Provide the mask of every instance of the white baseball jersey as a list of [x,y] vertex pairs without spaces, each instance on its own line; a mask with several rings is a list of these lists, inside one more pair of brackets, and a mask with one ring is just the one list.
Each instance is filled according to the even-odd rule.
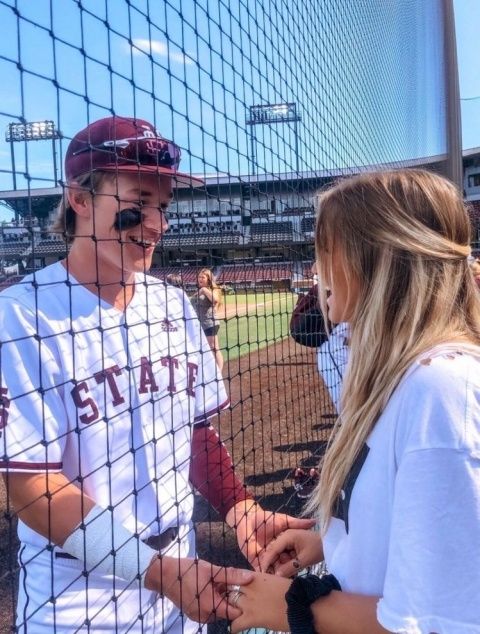
[[318,369],[328,390],[331,399],[337,411],[340,411],[341,394],[343,383],[343,378],[347,365],[349,353],[348,341],[349,333],[349,325],[343,322],[334,327],[329,337],[318,349],[317,356]]
[[[101,506],[114,508],[114,519],[143,538],[162,533],[167,527],[189,525],[194,499],[189,483],[191,425],[217,412],[228,404],[223,382],[193,309],[182,291],[143,274],[137,274],[134,296],[124,312],[112,307],[72,278],[61,263],[56,263],[26,278],[23,282],[0,293],[0,469],[12,472],[61,472]],[[19,538],[25,544],[40,550],[46,546],[46,539],[19,521]]]

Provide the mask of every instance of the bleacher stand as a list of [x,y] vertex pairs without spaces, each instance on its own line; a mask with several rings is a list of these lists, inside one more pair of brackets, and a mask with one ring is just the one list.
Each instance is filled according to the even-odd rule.
[[315,222],[315,218],[311,217],[305,217],[307,218],[302,218],[301,223],[301,231],[304,233],[312,233],[314,230]]
[[198,246],[198,247],[211,246],[238,245],[241,241],[242,235],[238,232],[221,232],[223,233],[201,234],[173,233],[172,234],[168,233],[163,237],[161,242],[164,247],[177,248],[185,247]]
[[293,240],[293,226],[291,221],[280,221],[282,222],[268,223],[256,223],[251,225],[250,241],[263,243],[268,242],[278,242],[280,241],[289,242]]
[[181,279],[183,284],[187,285],[196,285],[198,273],[203,267],[197,266],[194,267],[190,266],[168,266],[166,267],[158,267],[150,269],[149,274],[159,279],[164,281],[168,275],[178,275]]
[[221,271],[217,277],[217,281],[222,284],[231,284],[260,283],[280,281],[289,281],[292,277],[292,263],[269,263],[265,264],[261,263],[252,265],[237,264],[233,265],[223,265]]

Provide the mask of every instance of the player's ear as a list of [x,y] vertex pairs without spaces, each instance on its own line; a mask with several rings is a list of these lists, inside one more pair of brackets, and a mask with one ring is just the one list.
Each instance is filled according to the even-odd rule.
[[89,190],[87,190],[83,187],[80,186],[74,181],[69,184],[67,192],[68,202],[71,208],[80,216],[86,218],[90,216],[92,207],[92,196]]

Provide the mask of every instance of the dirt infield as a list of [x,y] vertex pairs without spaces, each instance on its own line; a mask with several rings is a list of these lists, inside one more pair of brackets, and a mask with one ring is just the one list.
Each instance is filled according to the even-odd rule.
[[[238,473],[266,509],[283,510],[296,515],[300,510],[290,474],[297,465],[312,466],[318,462],[332,425],[333,411],[325,389],[317,373],[315,351],[296,345],[290,338],[230,362],[224,372],[232,406],[212,423],[217,426],[231,453]],[[245,560],[239,552],[233,532],[226,528],[207,503],[197,496],[194,517],[196,523],[199,555],[220,564],[246,566]],[[13,597],[15,593],[13,579],[9,572],[14,561],[15,540],[12,521],[8,519],[4,487],[0,485],[0,634],[12,632]],[[225,623],[209,627],[210,634],[225,632]]]
[[[296,514],[301,510],[293,486],[291,475],[296,466],[316,466],[322,454],[334,420],[333,407],[317,371],[315,351],[297,345],[289,338],[277,344],[230,362],[228,369],[228,385],[231,401],[230,410],[214,422],[231,453],[237,472],[264,507],[270,510],[281,510]],[[218,563],[239,563],[243,561],[236,548],[232,548],[235,539],[203,501],[199,498],[196,505],[195,519],[197,523],[199,551]],[[214,538],[217,530],[226,547],[219,548],[219,538]]]

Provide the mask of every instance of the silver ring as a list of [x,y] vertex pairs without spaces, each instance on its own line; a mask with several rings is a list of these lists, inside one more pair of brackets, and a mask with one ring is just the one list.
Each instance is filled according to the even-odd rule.
[[231,584],[233,585],[228,585],[227,588],[229,592],[241,592],[241,586],[238,584]]
[[234,592],[229,594],[228,600],[231,605],[236,608],[240,597],[243,593],[241,591],[237,590]]

